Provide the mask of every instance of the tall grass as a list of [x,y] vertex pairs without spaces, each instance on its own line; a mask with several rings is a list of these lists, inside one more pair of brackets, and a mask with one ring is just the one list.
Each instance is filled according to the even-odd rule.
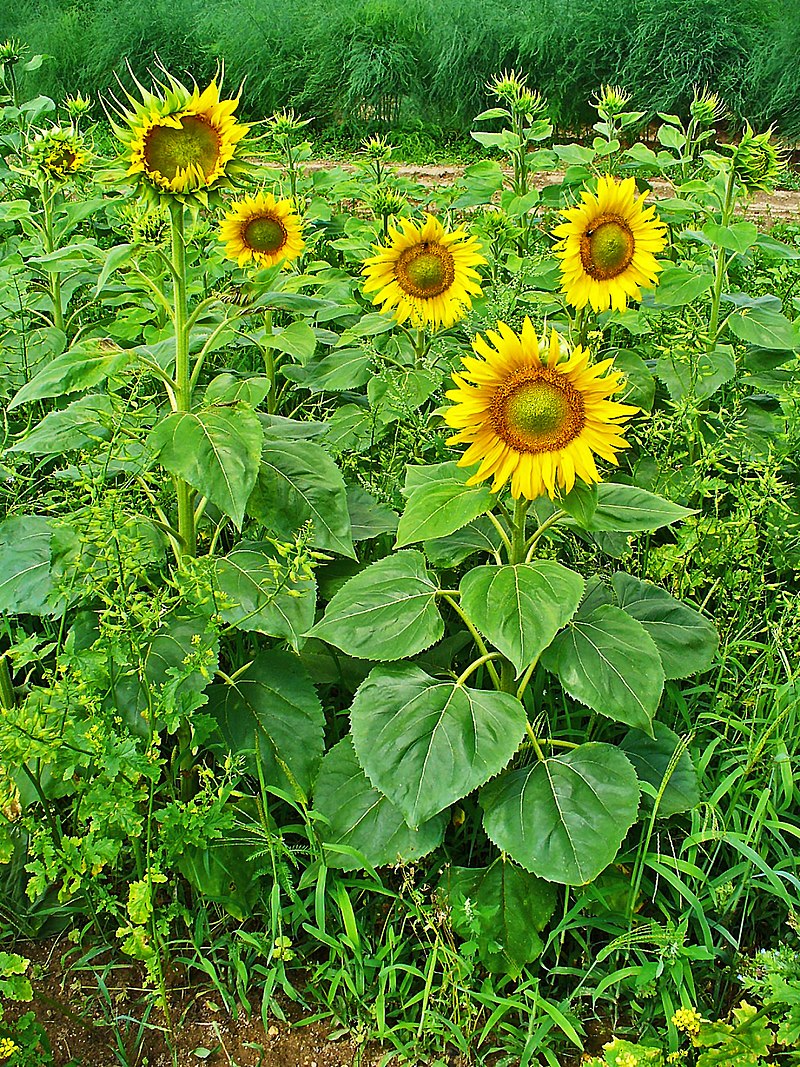
[[77,89],[96,95],[109,89],[117,76],[127,81],[127,62],[141,78],[156,51],[167,67],[205,78],[223,61],[231,85],[247,76],[247,108],[252,119],[289,105],[315,118],[318,130],[359,133],[381,126],[465,133],[476,110],[485,105],[487,79],[504,68],[522,69],[551,102],[553,116],[563,126],[577,127],[590,119],[587,101],[602,82],[620,84],[633,95],[633,105],[646,111],[685,111],[694,86],[706,84],[720,91],[735,114],[765,124],[774,121],[791,137],[800,136],[800,69],[795,61],[800,35],[800,14],[794,0],[536,0],[505,0],[326,0],[218,0],[212,4],[186,0],[23,0],[0,10],[0,38],[16,35],[52,58],[29,77],[29,89],[58,97]]

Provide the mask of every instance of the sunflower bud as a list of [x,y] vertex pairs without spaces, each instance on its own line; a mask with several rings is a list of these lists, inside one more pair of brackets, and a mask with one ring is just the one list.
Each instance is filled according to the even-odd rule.
[[523,74],[518,74],[513,70],[505,71],[488,82],[486,87],[489,92],[505,103],[514,114],[527,117],[529,119],[542,114],[546,109],[546,102],[539,92],[531,89],[527,86],[527,77]]
[[706,85],[701,89],[695,87],[693,99],[690,105],[690,116],[699,126],[712,126],[725,113],[725,106],[718,94],[709,90]]
[[27,146],[27,154],[32,164],[48,179],[59,182],[68,180],[78,174],[84,167],[88,160],[88,152],[82,139],[71,131],[56,127],[38,134]]
[[312,119],[301,120],[295,114],[294,109],[283,109],[274,113],[266,122],[269,133],[277,140],[284,140],[292,138],[297,132],[310,123]]
[[92,102],[90,98],[84,97],[79,93],[65,97],[64,106],[67,113],[72,120],[78,120],[86,116],[90,111],[92,106]]
[[26,55],[29,50],[27,45],[15,38],[11,38],[0,43],[0,64],[5,68],[14,66]]
[[609,121],[623,114],[630,99],[630,94],[626,93],[621,87],[609,85],[602,85],[595,98],[593,105],[602,119]]
[[369,199],[369,203],[375,215],[384,217],[401,215],[408,205],[406,198],[392,189],[380,185],[372,194]]
[[390,158],[393,152],[394,148],[386,139],[380,136],[373,136],[362,141],[362,152],[369,161],[378,162],[387,162]]
[[732,161],[734,172],[748,191],[759,189],[770,192],[774,189],[777,180],[785,165],[785,155],[771,140],[773,127],[760,134],[755,134],[748,122],[739,143],[733,150]]

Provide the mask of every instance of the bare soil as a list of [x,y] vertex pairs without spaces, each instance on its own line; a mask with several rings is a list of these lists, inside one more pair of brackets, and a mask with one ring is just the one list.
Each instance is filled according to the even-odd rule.
[[[800,221],[800,191],[778,189],[773,194],[759,193],[750,200],[744,217],[767,227],[778,221]],[[441,184],[450,185],[463,176],[465,167],[454,165],[410,165],[396,165],[390,168],[396,176],[431,187]],[[539,189],[561,181],[564,175],[561,171],[539,172],[532,176],[532,182]],[[653,196],[658,200],[675,196],[674,188],[665,180],[653,180]],[[319,160],[306,165],[311,171],[328,169],[337,166],[355,170],[352,164],[342,164],[332,160]]]

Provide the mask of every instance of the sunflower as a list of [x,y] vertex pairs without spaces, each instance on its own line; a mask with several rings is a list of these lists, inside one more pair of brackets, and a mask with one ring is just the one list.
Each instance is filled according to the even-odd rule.
[[89,160],[89,153],[83,140],[71,131],[56,126],[36,136],[27,146],[28,154],[32,162],[46,178],[56,182],[62,182],[74,177],[84,170]]
[[221,100],[219,88],[215,80],[202,92],[195,86],[192,92],[167,73],[167,84],[159,83],[155,92],[149,92],[139,85],[143,100],[139,101],[128,95],[132,109],[119,109],[125,124],[113,123],[115,132],[124,145],[123,159],[127,166],[126,176],[138,176],[147,190],[158,196],[165,194],[207,202],[207,194],[218,187],[243,167],[241,160],[243,143],[250,126],[237,122],[233,115],[238,105],[238,98]]
[[620,435],[626,421],[640,409],[608,399],[625,385],[621,373],[610,371],[611,359],[589,366],[589,351],[579,346],[565,356],[557,333],[552,331],[548,350],[542,352],[531,320],[526,317],[520,336],[504,323],[497,323],[497,331],[486,331],[490,344],[479,335],[472,345],[478,356],[463,357],[465,372],[452,374],[457,387],[446,394],[454,403],[444,414],[446,423],[459,431],[447,442],[469,444],[458,466],[481,465],[468,480],[468,486],[493,477],[492,491],[497,493],[510,478],[512,497],[534,499],[546,492],[553,498],[557,487],[569,493],[578,477],[589,484],[600,481],[593,453],[616,465],[616,453],[629,445]]
[[243,266],[251,259],[260,267],[270,267],[282,261],[288,264],[301,254],[305,246],[302,236],[302,220],[294,210],[292,202],[288,199],[276,200],[272,194],[260,192],[254,197],[248,197],[236,203],[220,224],[219,240],[225,243],[225,255]]
[[640,286],[654,287],[661,267],[654,257],[666,247],[665,227],[656,216],[654,207],[643,207],[644,194],[636,199],[634,178],[627,178],[618,183],[612,176],[599,177],[596,194],[582,192],[582,205],[561,212],[569,220],[555,228],[554,235],[561,238],[555,250],[561,260],[562,288],[569,303],[580,310],[589,303],[596,312],[610,307],[623,311],[629,298],[640,299]]
[[413,326],[449,327],[462,318],[471,305],[471,297],[481,295],[478,272],[473,268],[487,261],[481,254],[479,242],[461,229],[448,233],[437,219],[428,214],[423,225],[419,226],[409,220],[401,220],[400,229],[389,227],[389,246],[375,246],[377,253],[365,262],[363,272],[366,276],[365,293],[375,293],[373,304],[382,304],[381,311],[393,311],[398,324],[410,320]]

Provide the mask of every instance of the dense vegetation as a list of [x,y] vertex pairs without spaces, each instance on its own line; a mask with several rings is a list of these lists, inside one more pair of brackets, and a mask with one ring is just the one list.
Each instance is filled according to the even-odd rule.
[[482,104],[486,80],[503,67],[522,69],[550,102],[557,125],[575,129],[592,120],[587,102],[601,83],[619,84],[632,94],[633,105],[649,113],[685,110],[694,86],[707,84],[720,93],[734,113],[762,126],[775,122],[788,139],[800,137],[800,78],[796,58],[800,36],[800,11],[793,0],[544,0],[513,0],[500,4],[487,0],[301,0],[288,4],[275,0],[154,0],[146,5],[133,0],[21,0],[0,10],[0,37],[16,35],[50,58],[30,79],[29,89],[59,98],[67,92],[105,93],[116,74],[130,87],[126,61],[142,77],[142,56],[151,53],[153,40],[165,65],[207,79],[222,60],[232,83],[247,78],[246,114],[257,117],[287,105],[299,109],[329,135],[352,135],[379,126],[438,135],[464,134]]
[[[652,148],[634,138],[644,116],[617,90],[600,92],[587,144],[559,139],[540,97],[516,77],[499,77],[474,133],[486,155],[452,185],[419,186],[396,175],[388,141],[366,141],[354,166],[312,171],[304,119],[280,111],[251,136],[202,78],[222,49],[198,58],[199,94],[170,79],[116,117],[117,159],[76,74],[58,71],[71,100],[25,99],[23,65],[47,71],[12,43],[0,47],[4,78],[0,139],[0,398],[3,408],[0,510],[0,954],[0,1064],[33,1067],[54,1062],[47,1034],[30,1001],[32,942],[55,938],[66,963],[94,974],[99,995],[86,1005],[121,1065],[141,1065],[146,1032],[159,1031],[176,1064],[185,1000],[212,992],[225,1013],[317,1013],[360,1044],[379,1039],[399,1063],[561,1066],[586,1052],[592,1067],[795,1067],[800,1061],[800,863],[798,853],[800,471],[798,465],[800,228],[786,224],[767,233],[743,217],[754,194],[772,189],[782,162],[770,136],[746,128],[735,146],[714,142],[719,100],[706,93],[660,123]],[[501,436],[534,482],[479,481],[454,428],[453,373],[486,375],[491,368],[490,450]],[[163,36],[162,58],[184,63],[196,28],[186,12],[179,42],[166,4],[138,32]],[[57,38],[101,64],[104,46],[77,7]],[[142,976],[142,993],[122,1010],[109,994],[109,975],[124,962]],[[294,77],[270,103],[298,102],[315,75],[299,52]],[[637,199],[656,178],[673,186],[654,211]],[[605,392],[624,402],[590,424]],[[256,54],[238,58],[258,91]],[[418,299],[416,319],[403,318],[403,293]],[[391,271],[384,309],[374,279]]]

